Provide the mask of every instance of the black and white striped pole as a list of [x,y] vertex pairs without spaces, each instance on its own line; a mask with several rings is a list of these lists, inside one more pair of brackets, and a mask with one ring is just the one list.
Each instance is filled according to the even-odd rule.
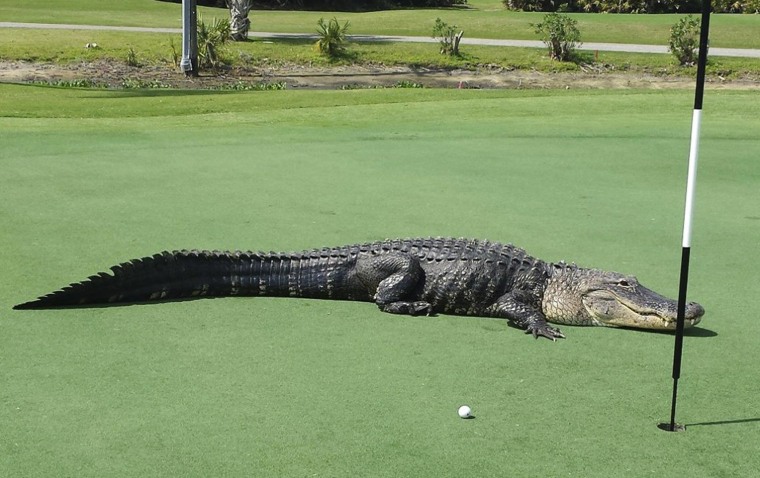
[[682,252],[677,311],[677,322],[675,340],[673,367],[673,388],[670,423],[660,423],[659,428],[669,431],[685,431],[685,426],[676,423],[676,410],[678,385],[681,369],[686,302],[689,268],[693,212],[696,182],[702,109],[706,68],[711,4],[710,0],[703,0],[695,96],[690,145],[682,243]]

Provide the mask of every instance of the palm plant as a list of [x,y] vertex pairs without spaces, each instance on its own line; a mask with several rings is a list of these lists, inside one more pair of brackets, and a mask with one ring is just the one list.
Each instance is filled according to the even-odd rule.
[[330,58],[335,58],[340,55],[345,51],[345,46],[347,42],[347,33],[349,24],[348,20],[341,26],[336,17],[327,22],[323,18],[319,18],[317,32],[319,37],[316,43],[316,47],[321,54]]
[[201,68],[215,68],[221,65],[223,62],[221,58],[221,50],[230,37],[230,25],[228,21],[219,19],[215,19],[211,25],[207,25],[202,19],[198,23],[198,49],[199,63]]

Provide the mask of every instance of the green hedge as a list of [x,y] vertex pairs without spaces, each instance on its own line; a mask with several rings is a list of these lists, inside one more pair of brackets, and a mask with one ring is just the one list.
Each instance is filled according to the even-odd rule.
[[[319,10],[334,11],[361,11],[416,7],[448,7],[466,4],[468,0],[254,0],[254,8],[265,9]],[[197,0],[197,5],[204,6],[226,8],[225,0]],[[181,0],[160,0],[176,3],[181,3]]]
[[[504,5],[510,10],[550,12],[558,11],[567,12],[609,13],[697,13],[701,11],[701,1],[697,0],[503,0]],[[760,0],[712,0],[713,13],[760,13]]]

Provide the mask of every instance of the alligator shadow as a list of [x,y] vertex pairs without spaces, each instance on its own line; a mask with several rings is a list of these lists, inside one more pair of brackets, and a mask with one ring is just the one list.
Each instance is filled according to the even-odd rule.
[[40,310],[70,310],[93,309],[105,309],[131,307],[146,307],[157,306],[161,304],[185,302],[203,300],[222,299],[226,296],[199,296],[197,297],[189,297],[165,299],[158,299],[147,301],[131,301],[103,303],[81,304],[57,305],[39,306],[27,309],[26,308],[16,309],[17,310],[31,311]]
[[[168,303],[176,303],[200,300],[209,300],[229,298],[231,296],[196,296],[194,297],[184,297],[178,298],[158,299],[146,301],[101,303],[41,306],[25,310],[51,310],[74,309],[102,309],[122,307],[148,307]],[[684,337],[714,337],[718,336],[717,332],[700,327],[692,327],[684,330]],[[674,335],[674,331],[662,330],[653,330],[624,327],[609,327],[640,333],[651,334]],[[524,330],[510,321],[507,322],[508,327],[517,329]],[[549,325],[563,327],[571,324],[554,324],[550,323]],[[440,314],[434,313],[430,317],[436,317]],[[282,296],[268,296],[272,298],[280,297]]]
[[[699,337],[701,338],[714,337],[718,336],[718,333],[712,330],[700,327],[693,327],[684,329],[684,337]],[[631,331],[647,334],[669,335],[674,336],[676,331],[670,330],[653,330],[624,327],[619,327],[619,328]]]
[[[624,330],[628,332],[633,332],[647,334],[654,334],[675,336],[675,332],[671,330],[659,330],[641,329],[630,327],[592,327],[590,328],[599,328]],[[718,336],[718,333],[711,330],[700,327],[693,327],[684,330],[684,336],[689,337],[714,337]],[[558,324],[549,322],[549,325],[553,327],[562,329],[575,327],[582,328],[587,326],[568,324]],[[508,322],[508,327],[520,330],[525,330],[511,322]]]

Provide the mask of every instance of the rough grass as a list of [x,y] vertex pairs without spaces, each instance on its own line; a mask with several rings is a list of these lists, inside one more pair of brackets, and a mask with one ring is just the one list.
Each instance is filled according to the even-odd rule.
[[[371,63],[449,68],[475,68],[485,65],[552,72],[579,69],[578,63],[598,63],[602,71],[630,71],[637,73],[693,76],[693,69],[679,67],[670,55],[621,54],[600,52],[597,59],[591,52],[580,52],[575,63],[550,62],[542,49],[501,48],[463,45],[461,58],[439,55],[433,44],[386,44],[361,43],[351,45],[348,53],[336,63]],[[60,31],[0,29],[0,59],[68,62],[113,59],[125,61],[131,48],[140,62],[166,64],[171,67],[173,42],[177,51],[181,44],[179,35],[89,31]],[[353,34],[371,34],[430,35],[435,18],[439,17],[464,29],[467,37],[536,39],[531,24],[540,21],[542,14],[509,12],[492,0],[475,1],[466,9],[436,10],[406,10],[349,14],[340,13],[340,20],[350,20]],[[62,23],[180,27],[180,6],[157,1],[127,0],[115,6],[84,0],[55,4],[34,0],[20,8],[12,5],[0,6],[0,19],[7,21],[26,21]],[[670,15],[577,15],[584,41],[666,44],[670,27],[679,17]],[[267,66],[285,62],[304,64],[336,64],[316,54],[311,41],[237,42],[228,49],[226,62],[240,66]],[[755,15],[715,15],[712,21],[711,42],[712,46],[760,48],[760,36],[755,34],[760,21]],[[258,11],[252,13],[253,29],[280,32],[313,32],[321,12],[286,12]],[[711,58],[708,74],[725,78],[756,77],[760,72],[760,63],[755,59],[729,58]],[[226,16],[224,9],[200,9],[206,19]],[[98,43],[99,49],[84,49],[86,43]]]
[[[253,41],[229,44],[222,56],[229,65],[244,67],[278,66],[283,64],[334,65],[357,63],[392,65],[408,65],[424,67],[476,69],[483,66],[546,71],[578,71],[583,63],[600,65],[602,72],[626,72],[671,75],[693,76],[695,69],[691,67],[682,67],[669,55],[604,52],[578,52],[576,63],[551,61],[544,49],[526,48],[513,48],[467,45],[460,56],[440,55],[435,44],[413,43],[350,43],[347,55],[333,60],[327,59],[317,53],[310,40],[278,40],[274,41]],[[165,65],[167,69],[174,69],[172,46],[178,51],[181,47],[181,36],[172,34],[74,30],[68,31],[13,29],[0,29],[0,59],[67,63],[102,59],[126,62],[130,49],[136,52],[138,61],[144,64]],[[753,59],[716,57],[709,60],[708,75],[726,78],[757,77],[760,73],[760,61]],[[99,48],[84,48],[87,43],[96,43]]]
[[[755,264],[760,223],[754,201],[759,184],[756,92],[706,91],[690,294],[708,309],[702,326],[686,338],[678,417],[689,429],[675,436],[655,428],[669,416],[673,336],[612,329],[564,327],[568,338],[560,342],[536,341],[496,320],[451,317],[405,318],[382,314],[370,303],[236,298],[126,307],[34,312],[10,311],[11,306],[127,259],[170,247],[296,249],[398,236],[457,235],[513,241],[546,260],[563,259],[637,274],[642,281],[670,296],[676,295],[684,178],[692,103],[691,91],[610,92],[425,90],[222,93],[170,91],[102,91],[0,85],[3,146],[0,181],[0,262],[0,405],[0,475],[7,476],[433,476],[751,476],[760,467],[756,369]],[[473,407],[476,420],[459,420],[455,411],[464,402]]]
[[[504,9],[498,0],[470,0],[468,9],[418,10],[404,10],[358,13],[336,13],[340,21],[350,20],[352,34],[382,34],[430,36],[436,18],[458,26],[465,31],[465,38],[478,38],[537,39],[530,24],[540,22],[543,13],[511,12]],[[0,5],[0,20],[7,21],[134,26],[181,27],[181,5],[149,0],[124,0],[116,3],[91,0],[77,0],[51,3],[43,0],[32,0],[19,4]],[[576,14],[584,41],[667,45],[670,26],[677,22],[679,15],[600,15]],[[760,27],[760,18],[756,15],[714,15],[711,24],[711,45],[715,47],[760,48],[760,36],[756,33]],[[318,18],[333,16],[322,12],[253,11],[250,16],[253,23],[252,30],[295,33],[314,32]],[[200,7],[198,12],[206,18],[227,16],[225,10]]]

